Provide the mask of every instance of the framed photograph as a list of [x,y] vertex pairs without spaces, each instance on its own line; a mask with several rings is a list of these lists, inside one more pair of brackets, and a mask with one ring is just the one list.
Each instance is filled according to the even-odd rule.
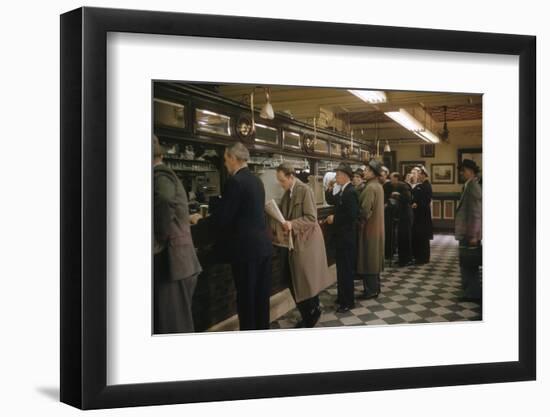
[[480,170],[480,175],[482,175],[483,160],[482,157],[482,148],[462,148],[457,150],[457,156],[458,182],[462,184],[464,183],[464,179],[460,172],[460,168],[461,164],[464,159],[468,159],[472,160],[476,163]]
[[405,175],[409,173],[410,173],[412,168],[419,166],[425,166],[425,161],[420,161],[416,160],[418,161],[401,161],[400,164],[400,172],[403,177],[407,176]]
[[431,180],[432,184],[455,184],[455,163],[442,163],[440,164],[431,164]]
[[422,145],[421,146],[421,157],[425,157],[434,158],[435,156],[435,144],[424,144]]
[[[61,401],[82,409],[107,408],[534,380],[536,376],[535,212],[536,190],[533,176],[514,176],[501,181],[511,160],[500,158],[502,148],[515,156],[519,171],[532,170],[536,159],[535,38],[530,36],[304,21],[83,7],[61,15],[61,332],[60,355]],[[483,209],[491,213],[491,221],[483,222],[483,265],[476,262],[470,276],[484,296],[470,297],[460,288],[459,247],[453,236],[435,234],[428,265],[404,265],[399,280],[382,272],[379,290],[337,300],[336,269],[352,270],[341,255],[333,258],[323,242],[344,238],[330,221],[330,215],[345,217],[329,191],[336,169],[350,176],[360,165],[359,157],[333,149],[364,149],[377,156],[386,141],[405,161],[399,162],[401,174],[422,161],[413,161],[419,145],[428,140],[438,142],[443,106],[460,118],[460,107],[477,116],[467,124],[480,144],[482,124],[485,167],[483,179]],[[313,292],[283,279],[303,250],[303,234],[313,234],[314,263],[308,262],[305,276],[322,268],[325,281]],[[317,211],[308,228],[295,219],[305,205]],[[447,200],[434,210],[444,218],[460,217]],[[303,147],[303,139],[323,140],[321,148]],[[448,271],[452,285],[444,287],[437,271]],[[445,167],[437,169],[443,181],[455,180]],[[341,353],[358,351],[357,346],[369,346],[369,355]],[[272,246],[278,232],[287,237],[279,247]],[[459,157],[475,155],[465,142]],[[448,121],[453,136],[463,122]],[[506,213],[499,209],[505,194],[509,203]],[[397,74],[387,69],[401,68],[406,61],[408,70]],[[505,221],[507,238],[500,239]],[[402,340],[415,340],[403,349]],[[356,293],[364,291],[357,280]],[[258,70],[257,62],[269,63]]]
[[396,151],[391,151],[389,152],[384,152],[383,155],[383,162],[386,167],[391,171],[389,172],[393,172],[397,170],[397,162]]

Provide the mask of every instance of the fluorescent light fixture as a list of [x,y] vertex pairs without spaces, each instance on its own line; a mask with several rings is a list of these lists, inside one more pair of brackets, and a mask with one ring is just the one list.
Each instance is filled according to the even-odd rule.
[[432,143],[437,143],[440,141],[438,136],[428,130],[425,130],[421,132],[412,132],[416,135],[427,142]]
[[417,132],[424,131],[425,127],[416,119],[409,113],[403,109],[399,109],[399,111],[384,112],[385,114],[399,124],[404,127],[408,130],[413,132]]
[[381,103],[386,103],[387,99],[386,95],[384,91],[364,90],[347,90],[351,93],[366,102],[374,104]]
[[439,137],[432,132],[425,128],[420,122],[404,109],[399,109],[399,111],[385,112],[386,115],[399,124],[416,135],[423,140],[430,143],[439,143]]

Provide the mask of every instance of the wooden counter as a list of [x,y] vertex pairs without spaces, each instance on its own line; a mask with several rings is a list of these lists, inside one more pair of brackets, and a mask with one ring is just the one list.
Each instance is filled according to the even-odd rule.
[[[214,250],[215,236],[211,235],[200,223],[191,227],[192,234],[198,257],[203,269],[198,279],[197,286],[193,298],[193,315],[196,332],[204,331],[236,314],[236,295],[231,268],[229,264],[220,262]],[[287,281],[282,272],[280,248],[275,247],[272,262],[272,283],[271,296],[276,295],[288,287]],[[322,224],[321,226],[325,240],[329,265],[334,264],[334,259],[330,236],[330,225]],[[318,220],[323,220],[334,211],[332,206],[318,206]]]

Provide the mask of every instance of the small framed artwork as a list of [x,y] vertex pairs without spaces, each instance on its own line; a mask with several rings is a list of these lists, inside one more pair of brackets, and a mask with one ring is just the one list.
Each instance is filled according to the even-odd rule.
[[431,164],[431,180],[432,184],[455,184],[455,163],[442,163],[440,164]]
[[425,157],[434,158],[435,156],[435,144],[422,144],[421,147],[421,157]]
[[422,165],[425,165],[425,161],[401,161],[400,164],[400,172],[403,176],[404,177],[410,172],[412,168]]
[[396,171],[397,168],[396,163],[396,151],[392,151],[388,152],[384,152],[383,155],[383,162],[386,167],[392,172]]

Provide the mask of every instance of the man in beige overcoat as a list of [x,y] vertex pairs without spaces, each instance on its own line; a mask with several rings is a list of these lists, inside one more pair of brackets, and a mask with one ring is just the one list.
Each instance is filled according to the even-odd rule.
[[365,299],[376,298],[380,292],[380,274],[384,268],[385,225],[384,224],[384,191],[379,179],[382,173],[382,164],[375,160],[371,160],[367,165],[364,174],[366,182],[366,186],[359,197],[360,211],[359,219],[358,242],[357,275],[363,280],[364,290],[364,294],[360,298]]
[[295,327],[314,327],[321,314],[318,294],[323,290],[334,283],[334,279],[329,275],[324,238],[317,220],[317,209],[312,189],[295,177],[293,168],[285,163],[277,167],[277,180],[285,191],[280,204],[281,212],[287,221],[278,227],[278,232],[292,233],[294,244],[294,250],[282,249],[282,255],[284,268],[289,279],[289,287],[303,319]]

